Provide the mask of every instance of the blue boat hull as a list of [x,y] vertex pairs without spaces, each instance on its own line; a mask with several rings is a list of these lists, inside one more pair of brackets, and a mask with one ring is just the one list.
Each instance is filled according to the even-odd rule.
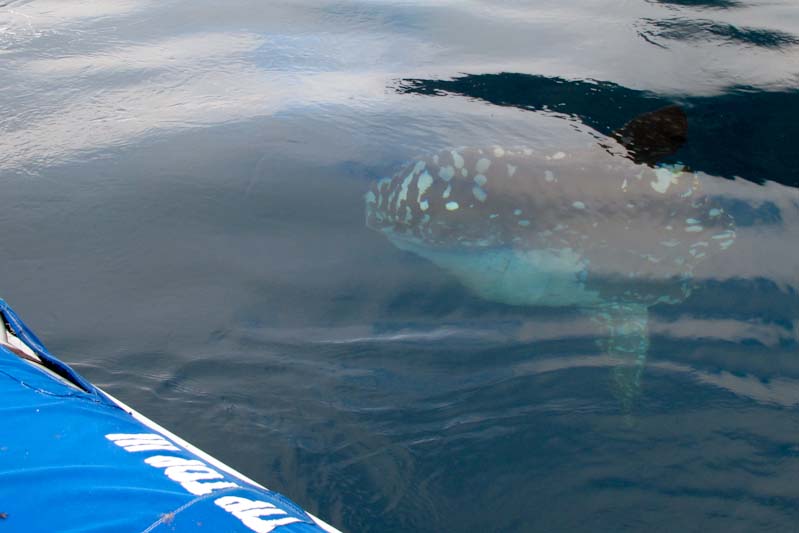
[[0,299],[0,313],[4,322],[0,339],[0,532],[174,532],[201,531],[235,533],[336,533],[336,529],[308,513],[282,495],[269,490],[198,449],[133,410],[88,382],[51,354],[5,302]]

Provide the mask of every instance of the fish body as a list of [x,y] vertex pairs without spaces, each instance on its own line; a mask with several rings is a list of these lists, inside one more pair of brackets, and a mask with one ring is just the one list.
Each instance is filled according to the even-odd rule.
[[723,252],[736,242],[735,219],[725,211],[723,199],[705,192],[703,183],[716,178],[676,167],[652,167],[618,156],[597,146],[581,151],[538,153],[528,148],[468,148],[445,150],[414,160],[391,177],[375,184],[366,196],[366,225],[385,234],[396,247],[419,255],[452,272],[474,292],[490,300],[513,305],[601,307],[610,304],[637,304],[649,306],[662,302],[674,303],[685,298],[695,267],[706,258]]
[[365,195],[367,226],[384,234],[395,246],[429,260],[455,275],[470,290],[489,301],[518,306],[573,306],[585,312],[600,329],[599,347],[619,363],[613,370],[614,389],[625,413],[630,414],[637,396],[650,342],[648,328],[650,307],[657,304],[677,304],[688,298],[698,279],[766,278],[791,293],[799,292],[799,267],[792,244],[799,242],[799,190],[770,183],[761,186],[739,179],[731,180],[688,170],[680,165],[660,165],[657,161],[675,153],[686,138],[687,118],[677,105],[638,116],[603,142],[569,150],[546,152],[525,147],[460,148],[444,150],[414,159],[389,178],[380,179]]

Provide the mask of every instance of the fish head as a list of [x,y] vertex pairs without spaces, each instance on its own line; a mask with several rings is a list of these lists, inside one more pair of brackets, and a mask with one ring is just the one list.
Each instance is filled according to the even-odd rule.
[[512,224],[530,225],[531,221],[520,216],[522,211],[513,207],[511,191],[500,182],[516,174],[517,166],[502,159],[506,152],[502,148],[484,149],[467,148],[446,150],[416,159],[389,178],[385,178],[374,184],[366,195],[366,226],[386,234],[396,245],[404,241],[418,245],[457,250],[511,246],[515,232],[507,230],[508,213],[514,213]]

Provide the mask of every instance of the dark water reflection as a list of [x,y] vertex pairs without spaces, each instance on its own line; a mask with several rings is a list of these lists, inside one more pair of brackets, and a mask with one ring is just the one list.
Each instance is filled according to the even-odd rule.
[[653,3],[657,3],[666,6],[670,6],[676,8],[682,8],[687,7],[701,9],[717,10],[732,9],[746,7],[746,2],[735,0],[647,0]]
[[799,93],[796,89],[772,91],[740,86],[725,89],[722,94],[710,96],[665,95],[627,88],[611,82],[572,80],[516,73],[461,75],[453,79],[437,80],[412,79],[401,82],[398,89],[402,94],[458,95],[481,100],[497,105],[562,115],[580,122],[605,135],[609,135],[640,114],[673,104],[682,105],[689,119],[688,140],[673,157],[664,158],[664,162],[682,162],[690,167],[728,178],[739,176],[759,183],[770,181],[795,186],[799,186],[799,170],[793,162],[795,151],[793,139],[799,137]]
[[799,44],[799,38],[792,34],[780,31],[737,26],[704,19],[692,19],[672,18],[659,20],[647,19],[642,19],[643,28],[641,34],[647,41],[660,46],[665,46],[662,40],[713,42],[724,45],[739,45],[778,49],[793,47]]
[[[187,2],[31,0],[5,2],[0,9],[0,156],[3,295],[54,349],[100,385],[195,443],[348,531],[731,530],[791,529],[796,522],[799,385],[798,209],[790,208],[799,179],[794,161],[799,116],[794,37],[799,34],[793,3],[709,2],[358,2]],[[619,360],[602,348],[598,324],[575,306],[511,305],[478,296],[453,274],[416,254],[401,251],[364,224],[364,193],[378,180],[398,172],[409,161],[453,147],[529,146],[544,155],[597,145],[638,115],[675,103],[688,116],[687,142],[665,161],[705,173],[724,209],[734,214],[737,238],[729,254],[706,260],[685,300],[649,308],[647,359],[634,405],[626,416],[612,385]]]

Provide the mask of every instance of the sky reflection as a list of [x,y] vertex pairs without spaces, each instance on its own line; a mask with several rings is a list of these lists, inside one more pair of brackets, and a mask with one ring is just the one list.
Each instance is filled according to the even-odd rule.
[[[680,374],[697,383],[727,391],[735,395],[761,404],[778,406],[786,408],[793,408],[799,405],[799,379],[779,377],[765,381],[756,375],[734,373],[723,370],[711,372],[672,362],[653,361],[648,363],[648,371]],[[517,375],[533,375],[566,371],[582,368],[598,368],[615,366],[619,363],[610,356],[580,356],[552,359],[546,359],[523,363],[516,366],[514,370]]]
[[[357,107],[378,114],[392,111],[406,102],[385,90],[398,78],[433,76],[442,79],[464,72],[531,72],[574,79],[605,79],[658,93],[706,94],[720,92],[732,82],[771,87],[795,85],[795,73],[778,51],[797,42],[777,7],[761,12],[757,29],[742,25],[735,19],[714,21],[673,16],[673,9],[644,1],[621,8],[607,0],[587,7],[547,1],[526,5],[510,2],[414,2],[312,1],[275,3],[266,12],[259,3],[245,0],[223,6],[206,1],[191,3],[193,14],[177,29],[186,2],[154,5],[146,0],[116,0],[98,4],[85,0],[9,2],[0,8],[0,48],[6,60],[0,67],[7,111],[0,116],[0,165],[7,169],[28,169],[80,157],[77,152],[90,152],[185,128],[268,117],[287,110],[324,106]],[[686,8],[723,4],[685,1],[677,3]],[[639,33],[663,46],[675,47],[671,53],[640,38]]]
[[47,83],[51,76],[69,76],[106,75],[110,73],[143,70],[185,70],[202,71],[223,68],[235,62],[236,58],[255,49],[265,41],[262,36],[250,33],[206,33],[172,37],[156,42],[113,47],[97,52],[80,55],[67,55],[59,57],[32,60],[25,63],[24,67],[29,73],[43,76],[42,82]]
[[83,30],[81,24],[101,22],[105,19],[124,16],[148,7],[152,3],[148,0],[110,0],[102,2],[95,2],[91,0],[11,0],[0,5],[0,55],[15,51],[17,47],[35,39],[49,36],[59,33],[72,33],[72,37],[79,37]]

